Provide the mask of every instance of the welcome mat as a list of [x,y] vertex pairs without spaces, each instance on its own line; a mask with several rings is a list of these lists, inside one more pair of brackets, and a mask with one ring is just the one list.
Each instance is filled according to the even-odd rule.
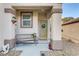
[[6,54],[2,54],[0,51],[0,56],[18,56],[23,52],[20,50],[11,50]]
[[41,56],[62,56],[65,55],[61,52],[63,51],[40,51]]

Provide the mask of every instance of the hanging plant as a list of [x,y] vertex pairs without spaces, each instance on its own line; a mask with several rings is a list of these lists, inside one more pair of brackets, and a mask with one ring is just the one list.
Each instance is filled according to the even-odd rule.
[[32,34],[33,38],[36,38],[36,33],[34,33]]

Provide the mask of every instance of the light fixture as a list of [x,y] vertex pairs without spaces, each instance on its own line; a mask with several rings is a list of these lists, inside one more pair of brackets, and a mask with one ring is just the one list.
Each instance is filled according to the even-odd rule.
[[13,24],[17,22],[16,19],[17,18],[13,16],[11,21],[12,21]]

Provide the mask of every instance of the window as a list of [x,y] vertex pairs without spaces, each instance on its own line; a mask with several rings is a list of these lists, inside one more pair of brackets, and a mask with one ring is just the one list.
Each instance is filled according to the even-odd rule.
[[22,12],[21,15],[21,27],[24,28],[32,28],[32,13],[28,12],[30,13],[24,12]]

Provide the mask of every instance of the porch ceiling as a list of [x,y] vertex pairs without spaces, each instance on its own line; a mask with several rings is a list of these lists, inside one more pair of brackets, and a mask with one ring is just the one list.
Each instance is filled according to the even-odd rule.
[[52,4],[44,4],[46,3],[42,4],[44,3],[39,4],[41,3],[36,4],[38,3],[33,4],[29,3],[28,4],[24,4],[20,3],[22,4],[13,4],[12,7],[17,10],[26,10],[24,9],[31,10],[40,10],[38,11],[42,10],[40,11],[50,10],[52,8]]
[[44,14],[42,13],[46,14],[50,14],[50,12],[52,8],[53,5],[52,4],[44,3],[40,3],[36,4],[38,3],[33,4],[29,3],[28,4],[24,4],[20,3],[22,4],[13,4],[12,7],[17,11],[38,11],[39,14]]
[[12,6],[30,6],[28,7],[33,6],[38,6],[36,7],[41,6],[53,6],[53,4],[51,3],[13,3]]
[[37,6],[39,7],[35,6],[14,6],[12,7],[16,10],[24,11],[22,10],[27,11],[34,11],[34,10],[39,12],[40,13],[46,13],[50,11],[51,10],[51,6]]

